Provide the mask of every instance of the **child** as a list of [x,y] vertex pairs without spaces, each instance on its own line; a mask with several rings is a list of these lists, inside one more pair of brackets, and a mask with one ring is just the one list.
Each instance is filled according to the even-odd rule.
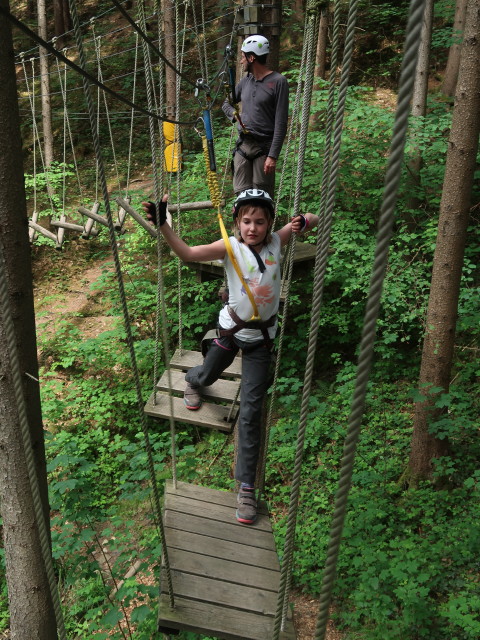
[[[223,239],[207,245],[189,246],[179,238],[166,222],[166,195],[158,207],[160,229],[166,241],[180,259],[187,262],[219,260],[224,261],[227,277],[229,297],[228,302],[220,311],[218,325],[218,337],[213,340],[202,365],[190,369],[185,377],[187,383],[184,396],[186,407],[191,410],[199,410],[202,404],[201,389],[214,383],[225,369],[230,365],[240,349],[242,350],[242,370],[240,404],[238,423],[238,453],[235,477],[241,484],[238,498],[237,521],[251,525],[256,519],[255,478],[260,445],[262,407],[268,386],[272,343],[276,333],[281,284],[280,267],[280,251],[288,242],[292,234],[317,225],[318,217],[313,214],[299,215],[275,233],[271,232],[274,219],[274,203],[267,192],[256,189],[247,189],[236,198],[233,211],[234,228],[237,236],[229,238],[236,266]],[[154,203],[143,203],[148,218],[156,222],[157,217]],[[252,319],[253,313],[252,297],[258,310],[259,319]],[[241,280],[235,267],[239,268],[243,276]]]

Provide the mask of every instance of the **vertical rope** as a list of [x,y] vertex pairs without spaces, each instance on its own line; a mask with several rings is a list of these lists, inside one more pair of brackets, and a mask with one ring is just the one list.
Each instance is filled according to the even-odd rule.
[[[121,191],[121,186],[115,149],[115,146],[110,117],[106,93],[103,91],[103,97],[105,112],[112,151],[113,162],[119,191]],[[103,83],[103,75],[101,63],[101,36],[95,36],[94,22],[92,24],[92,31],[94,39],[95,51],[96,55],[99,81]]]
[[[329,235],[324,233],[325,228],[330,229],[333,206],[332,198],[332,207],[326,211],[330,218],[326,220],[324,227],[318,229],[317,237],[320,238],[320,234],[324,234],[322,241],[317,240],[317,246],[314,276],[314,286],[304,385],[303,389],[292,485],[287,523],[287,528],[281,574],[274,633],[274,640],[278,640],[281,623],[283,624],[285,607],[290,579],[293,554],[298,505],[306,426],[309,410],[309,402],[312,383],[314,360],[318,335],[318,322],[320,313],[325,266],[324,261],[319,259],[321,248],[327,258]],[[356,20],[358,0],[351,0],[347,27],[341,88],[346,93],[353,49],[354,31]],[[341,125],[335,130],[339,139],[341,135]],[[337,122],[344,121],[337,115]],[[338,138],[338,148],[341,143]],[[336,158],[337,162],[339,157],[337,152]]]
[[378,228],[376,248],[364,320],[355,385],[340,471],[339,483],[336,495],[333,517],[320,597],[320,606],[315,639],[323,640],[325,636],[330,602],[336,572],[336,568],[353,469],[356,447],[359,437],[365,402],[367,384],[372,361],[377,319],[380,307],[380,302],[387,265],[389,244],[393,229],[396,199],[401,173],[416,66],[417,62],[425,0],[411,0],[410,9],[399,88],[396,114],[385,181],[384,193]]
[[[168,365],[170,361],[170,353],[167,326],[166,306],[164,295],[163,266],[162,254],[163,240],[162,233],[157,233],[157,275],[158,279],[155,350],[155,372],[154,385],[158,378],[158,355],[161,333],[169,392],[170,413],[169,422],[171,437],[172,474],[174,487],[177,488],[176,467],[175,423],[173,417],[173,400],[171,391],[172,386],[170,369]],[[154,201],[158,202],[161,198],[155,137],[155,123],[153,118],[149,116],[149,127],[154,187]],[[146,70],[147,101],[149,112],[154,110],[154,93],[152,83],[153,77],[150,50],[146,42],[142,40],[142,45]],[[146,31],[146,22],[144,0],[141,0],[138,5],[139,22],[143,31]],[[173,609],[173,590],[171,594],[171,606]],[[156,387],[154,386],[154,402],[156,395]]]
[[25,459],[32,497],[36,522],[39,536],[41,551],[54,610],[58,634],[61,640],[66,640],[66,633],[54,569],[50,546],[49,536],[41,499],[29,427],[25,400],[22,382],[22,374],[17,349],[17,344],[7,283],[7,276],[3,248],[0,242],[0,302],[10,363],[10,368],[17,408]]
[[[135,109],[132,107],[131,111],[129,145],[128,150],[127,171],[125,193],[126,198],[129,192],[130,176],[131,165],[132,149],[133,139],[134,119]],[[132,103],[135,103],[136,89],[138,66],[139,35],[138,32],[135,32],[135,47],[134,70],[133,78],[132,99]]]
[[[108,225],[109,236],[115,267],[130,357],[134,377],[138,408],[141,420],[145,446],[147,454],[148,466],[154,500],[155,511],[158,522],[165,566],[167,577],[170,605],[173,609],[174,604],[172,580],[161,510],[160,499],[155,473],[152,450],[149,438],[146,416],[143,410],[143,402],[141,385],[137,365],[130,320],[127,304],[114,226],[99,139],[96,129],[94,108],[90,90],[90,83],[82,76],[83,84],[96,156],[98,160],[99,172]],[[86,61],[77,10],[76,0],[69,0],[77,47],[78,49],[80,66],[86,70]]]

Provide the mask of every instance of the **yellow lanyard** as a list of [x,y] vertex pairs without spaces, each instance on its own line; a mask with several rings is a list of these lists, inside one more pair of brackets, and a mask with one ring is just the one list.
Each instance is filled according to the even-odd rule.
[[226,231],[222,216],[220,212],[220,206],[218,212],[218,218],[221,234],[226,246],[226,250],[234,268],[243,286],[252,305],[253,310],[253,314],[249,321],[261,320],[255,300],[251,291],[247,283],[246,282],[233,251],[229,237]]

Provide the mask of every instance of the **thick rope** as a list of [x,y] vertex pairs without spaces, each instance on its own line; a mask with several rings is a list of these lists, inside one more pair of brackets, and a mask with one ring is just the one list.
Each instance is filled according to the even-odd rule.
[[41,551],[54,610],[59,640],[66,640],[66,633],[50,547],[50,540],[42,504],[29,427],[25,400],[22,382],[22,374],[17,349],[17,340],[13,321],[13,317],[8,290],[6,269],[2,245],[0,243],[0,307],[2,311],[3,322],[9,357],[11,374],[16,402],[25,458],[37,527],[39,536]]
[[[99,160],[100,176],[108,226],[110,243],[113,255],[127,339],[135,385],[138,408],[142,425],[145,446],[147,454],[148,468],[153,492],[155,512],[157,517],[164,560],[167,576],[170,603],[173,608],[173,590],[170,567],[161,510],[160,498],[156,480],[152,449],[149,438],[146,416],[143,410],[143,402],[141,385],[136,358],[130,320],[118,251],[117,243],[103,163],[103,159],[98,136],[96,133],[94,107],[90,91],[90,85],[86,77],[82,75],[84,90],[89,116],[91,130],[96,156]],[[81,68],[86,68],[86,63],[76,4],[76,0],[69,0]]]
[[[273,416],[273,409],[276,397],[284,341],[286,321],[288,316],[290,287],[293,270],[293,258],[295,251],[294,237],[287,247],[283,268],[282,290],[284,301],[282,320],[276,355],[274,376],[267,415],[265,433],[264,455],[259,470],[258,488],[259,500],[263,494],[265,487],[266,463],[268,455],[269,440]],[[279,188],[279,194],[281,194],[286,173],[287,160],[290,156],[292,140],[298,140],[297,130],[299,125],[298,115],[304,84],[304,74],[300,73],[288,133],[284,156],[285,160],[283,164]],[[300,69],[306,69],[307,63],[308,42],[309,38],[305,36],[302,51],[302,59]],[[278,215],[272,227],[275,228]],[[291,157],[299,157],[295,152]],[[304,32],[308,34],[307,27]],[[293,183],[293,170],[292,172],[292,185]]]
[[323,640],[325,637],[329,606],[336,572],[336,568],[353,469],[356,447],[359,436],[365,403],[366,391],[373,355],[377,319],[380,307],[380,302],[387,265],[389,244],[393,229],[396,199],[401,173],[415,73],[417,62],[425,0],[411,0],[404,56],[402,65],[396,114],[385,181],[385,186],[377,237],[377,241],[359,355],[356,380],[340,472],[339,483],[335,501],[334,512],[320,597],[320,609],[317,623],[315,640]]
[[[308,129],[310,115],[311,99],[313,88],[315,57],[318,34],[319,7],[312,8],[312,2],[307,9],[305,36],[306,58],[306,66],[299,145],[295,195],[294,196],[294,216],[300,212],[301,193],[304,170],[304,160],[306,152]],[[291,505],[289,516],[289,526],[287,526],[287,538],[289,529],[292,535],[290,546],[286,542],[282,565],[281,580],[277,605],[275,624],[274,638],[278,638],[280,628],[283,628],[287,613],[288,599],[293,558],[293,542],[298,504],[298,500]],[[293,269],[293,257],[295,249],[295,238],[292,236],[289,275],[290,279]],[[290,283],[288,282],[287,289],[289,290]],[[292,496],[295,491],[292,486]]]
[[[290,581],[298,506],[306,426],[309,413],[309,403],[312,384],[314,360],[318,335],[318,328],[326,263],[319,257],[327,256],[333,208],[333,198],[332,207],[326,211],[328,216],[323,226],[320,226],[317,232],[317,246],[314,275],[314,285],[309,336],[303,393],[302,398],[293,476],[287,524],[287,529],[284,550],[274,632],[274,640],[278,640],[280,629],[280,623],[284,621],[283,613],[288,596],[287,591]],[[353,49],[354,33],[357,12],[358,0],[352,0],[348,16],[343,69],[341,85],[346,93]],[[338,146],[340,146],[342,126],[335,129],[338,137]],[[341,122],[340,113],[337,117],[337,122]],[[320,243],[320,234],[324,235]]]

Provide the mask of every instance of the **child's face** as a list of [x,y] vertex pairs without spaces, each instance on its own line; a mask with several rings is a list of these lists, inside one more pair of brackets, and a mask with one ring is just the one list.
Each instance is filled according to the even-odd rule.
[[239,227],[240,234],[246,244],[254,246],[263,243],[271,226],[269,214],[261,207],[250,207],[241,217],[237,223]]

